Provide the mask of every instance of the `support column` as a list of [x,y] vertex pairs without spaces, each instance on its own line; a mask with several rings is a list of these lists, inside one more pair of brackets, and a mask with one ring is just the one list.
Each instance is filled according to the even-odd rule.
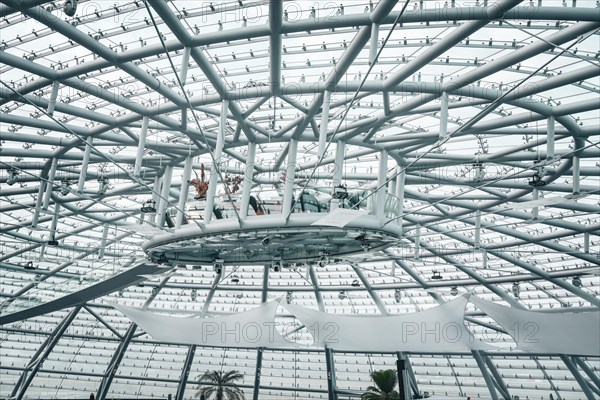
[[323,103],[322,110],[322,115],[321,119],[319,139],[318,150],[318,157],[322,157],[326,147],[327,141],[327,135],[329,118],[331,93],[329,90],[325,90]]
[[77,306],[68,314],[63,319],[52,333],[40,347],[33,356],[32,359],[23,372],[14,387],[10,399],[22,400],[26,391],[42,365],[73,320],[81,308],[81,306]]
[[93,141],[93,136],[87,136],[86,143],[84,151],[80,174],[78,182],[77,193],[82,193],[85,185],[86,176],[91,154],[91,149]]
[[105,251],[107,240],[108,235],[109,227],[108,223],[104,223],[102,236],[99,249],[99,253],[98,258],[103,260]]
[[48,115],[52,117],[55,109],[58,93],[60,82],[58,81],[54,81],[52,87],[47,110]]
[[[538,207],[537,205],[532,208],[532,216],[533,220],[538,220],[539,216],[539,205]],[[538,189],[534,187],[532,193],[533,200],[536,201],[539,199],[539,191]]]
[[[404,368],[408,377],[408,381],[413,394],[412,398],[417,398],[419,398],[421,394],[420,393],[414,372],[407,354],[401,352],[397,352],[397,356],[398,360],[404,360]],[[411,398],[409,395],[408,399]],[[395,266],[395,263],[392,264]]]
[[188,379],[191,367],[195,354],[196,349],[196,345],[190,345],[183,367],[182,374],[181,374],[177,390],[175,400],[183,400]]
[[387,178],[388,160],[388,154],[386,150],[382,150],[379,155],[380,157],[378,176],[378,183],[377,181],[378,188],[375,214],[376,214],[378,220],[382,222],[385,217],[385,208],[387,192],[387,186],[386,182]]
[[480,248],[481,225],[481,210],[477,208],[476,213],[475,235],[474,242],[474,246],[476,249]]
[[321,292],[319,289],[319,283],[316,274],[312,265],[308,265],[307,267],[308,271],[308,275],[312,284],[313,288],[314,286],[314,291],[315,297],[317,301],[319,311],[324,312],[325,310],[324,306]]
[[408,382],[407,372],[405,364],[405,360],[398,355],[397,364],[397,368],[398,386],[399,400],[407,400],[411,399]]
[[[345,147],[345,142],[339,140],[336,145],[336,150],[334,167],[333,178],[333,187],[332,189],[334,193],[337,186],[341,186],[344,163]],[[330,212],[338,208],[340,203],[340,199],[331,199]]]
[[38,189],[38,194],[36,199],[36,203],[34,211],[32,218],[31,228],[33,229],[37,229],[37,225],[39,220],[39,216],[45,190],[45,181],[42,179],[40,179],[40,185]]
[[328,348],[325,348],[325,353],[327,372],[327,380],[328,400],[335,400],[337,399],[335,391],[336,390],[335,366],[332,349]]
[[576,195],[580,193],[580,157],[578,156],[574,156],[573,159],[573,167],[572,165],[573,173],[573,194]]
[[296,162],[298,145],[298,140],[294,139],[291,139],[288,147],[287,168],[284,185],[284,193],[282,209],[282,214],[287,218],[291,212],[292,208],[292,203],[294,199],[293,192],[293,188],[295,177]]
[[585,395],[588,400],[592,400],[596,398],[595,397],[587,382],[581,375],[578,370],[576,366],[567,355],[561,355],[560,357],[572,374],[577,382],[580,386]]
[[190,154],[185,160],[183,173],[178,204],[178,208],[176,216],[176,229],[180,228],[183,222],[185,214],[185,208],[188,197],[189,187],[189,182],[191,177],[191,173],[193,161],[193,158]]
[[250,196],[252,188],[253,179],[255,162],[256,144],[255,142],[249,142],[247,148],[246,165],[243,184],[242,189],[242,193],[240,209],[240,218],[244,221],[248,215],[248,211]]
[[420,246],[421,240],[420,242],[421,227],[418,223],[416,226],[415,233],[415,238],[414,242],[415,246],[414,253],[414,258],[415,260],[419,260],[420,256],[420,252],[421,244]]
[[[154,204],[159,205],[160,203],[160,194],[162,182],[163,181],[162,176],[161,176],[156,175],[154,179],[152,198],[154,202]],[[156,221],[156,214],[147,214],[149,223],[152,223]]]
[[479,351],[473,349],[472,353],[475,359],[485,381],[491,396],[492,400],[499,400],[494,384],[493,380],[489,374],[482,356]]
[[600,391],[600,377],[590,368],[582,357],[573,357],[573,360],[577,362],[581,368],[588,376]]
[[146,143],[147,134],[149,123],[149,116],[144,116],[142,120],[142,126],[137,147],[136,158],[134,166],[134,170],[133,174],[136,176],[140,175]]
[[497,370],[496,367],[488,355],[484,354],[483,353],[483,357],[486,364],[494,379],[497,384],[498,389],[506,400],[511,400],[512,397],[505,383],[500,374]]
[[58,158],[54,157],[52,161],[48,176],[48,181],[47,181],[43,200],[42,207],[43,210],[47,210],[50,200],[54,184],[58,161]]
[[113,355],[99,387],[96,398],[98,400],[105,400],[112,382],[124,355],[130,343],[137,328],[137,324],[132,323],[124,336],[117,349]]
[[170,189],[172,177],[173,169],[172,165],[167,165],[163,174],[162,182],[161,193],[159,201],[159,205],[157,208],[157,222],[158,226],[162,228],[164,224],[165,220],[165,212],[169,202]]
[[547,159],[553,159],[555,155],[555,120],[554,116],[549,116],[547,120]]
[[52,244],[57,245],[57,243],[55,240],[58,221],[59,217],[60,209],[60,204],[59,202],[55,202],[54,208],[54,212],[53,217],[51,222],[50,235],[49,239],[48,244]]
[[443,92],[440,99],[441,100],[440,109],[440,121],[439,136],[439,140],[443,140],[447,137],[448,133],[448,106],[449,98],[447,92]]
[[371,35],[370,43],[369,60],[369,65],[372,65],[375,61],[376,55],[377,57],[378,48],[379,28],[379,24],[375,23],[372,24]]
[[[405,177],[406,175],[403,169],[396,177],[396,192],[395,194],[397,198],[398,203],[397,208],[398,219],[397,220],[400,227],[402,227],[403,221],[404,204],[405,190]],[[396,168],[401,168],[400,166]]]
[[185,47],[183,50],[183,54],[181,64],[180,76],[180,80],[182,85],[185,86],[187,78],[189,66],[189,62],[191,49],[190,47]]
[[258,400],[259,398],[260,384],[262,369],[262,364],[264,348],[258,348],[257,352],[257,356],[255,374],[254,387],[253,396],[253,400]]
[[212,166],[208,189],[206,199],[207,199],[204,217],[205,222],[208,223],[211,221],[213,212],[216,190],[218,183],[219,173],[223,147],[224,143],[225,128],[228,106],[228,101],[223,99],[221,106],[221,115],[216,145],[214,152],[214,162]]

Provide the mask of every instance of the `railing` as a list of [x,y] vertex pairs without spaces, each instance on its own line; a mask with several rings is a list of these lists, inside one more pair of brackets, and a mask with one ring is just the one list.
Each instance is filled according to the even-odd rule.
[[[377,193],[370,190],[359,192],[349,193],[347,198],[338,200],[340,208],[365,210],[372,215],[376,215],[376,209]],[[293,204],[292,213],[327,213],[330,209],[332,199],[320,199],[310,193],[306,192]],[[283,205],[281,198],[271,199],[262,199],[258,196],[252,195],[248,212],[248,216],[281,214]],[[236,218],[235,208],[239,213],[241,202],[241,195],[234,194],[230,197],[218,196],[215,202],[214,215],[216,219]],[[203,219],[206,205],[206,199],[201,199],[186,203],[186,212],[189,219],[194,220]],[[384,214],[387,219],[394,219],[398,217],[399,199],[395,196],[388,193],[385,200]]]

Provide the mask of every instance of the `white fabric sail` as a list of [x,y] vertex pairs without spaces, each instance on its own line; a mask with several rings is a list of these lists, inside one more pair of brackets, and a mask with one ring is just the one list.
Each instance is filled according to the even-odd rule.
[[530,352],[552,354],[566,354],[592,356],[600,356],[600,311],[576,313],[543,313],[517,309],[496,304],[471,295],[470,301],[502,326],[515,341],[518,349]]
[[391,352],[403,351],[418,352],[444,352],[480,350],[485,350],[493,347],[474,338],[464,325],[464,311],[467,301],[463,296],[442,305],[420,312],[402,315],[386,316],[378,316],[338,315],[312,310],[301,306],[290,304],[283,305],[304,324],[313,336],[315,345],[342,351]]
[[143,329],[153,338],[164,342],[182,344],[192,344],[204,346],[249,348],[270,347],[289,347],[293,345],[278,333],[275,326],[274,317],[278,302],[272,302],[248,311],[226,316],[213,318],[197,318],[175,317],[163,315],[117,304],[112,304],[115,308],[124,314]]

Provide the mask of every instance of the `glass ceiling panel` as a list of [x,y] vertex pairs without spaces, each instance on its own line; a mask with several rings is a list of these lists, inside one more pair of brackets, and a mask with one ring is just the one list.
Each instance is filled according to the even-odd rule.
[[[264,302],[279,301],[277,327],[294,326],[289,338],[306,345],[313,340],[307,328],[284,308],[285,302],[347,316],[413,314],[469,293],[508,306],[547,313],[599,311],[600,190],[598,6],[595,1],[410,1],[402,15],[404,1],[306,2],[78,1],[75,15],[66,15],[63,1],[2,2],[0,9],[0,318],[17,318],[0,326],[0,396],[70,398],[108,388],[99,398],[152,398],[178,393],[190,399],[205,369],[240,369],[246,398],[253,397],[257,363],[256,350],[197,348],[187,385],[178,388],[189,346],[158,343],[139,328],[128,341],[131,321],[112,307],[116,303],[179,317],[213,317],[251,310]],[[418,391],[432,395],[492,398],[484,378],[489,372],[516,397],[583,398],[600,394],[598,383],[585,371],[599,372],[599,358],[517,353],[514,340],[480,309],[467,305],[465,325],[477,337],[498,347],[484,354],[489,369],[481,369],[473,354],[408,354]],[[328,399],[326,352],[265,349],[258,397],[266,399]],[[370,383],[369,371],[395,367],[397,354],[333,354],[338,399],[357,398]],[[379,227],[377,232],[355,231],[345,227],[337,237],[319,229],[289,233],[289,221],[316,219],[339,207],[365,212]],[[148,248],[151,241],[221,224],[232,224],[224,234],[168,244],[160,255]],[[243,223],[279,218],[286,222],[275,230],[251,228]],[[141,264],[165,263],[165,271],[131,276]],[[201,182],[214,190],[215,210],[198,188]],[[374,248],[386,226],[399,234]],[[115,378],[109,378],[109,363],[117,357]],[[75,305],[84,305],[71,322],[68,315]],[[255,205],[242,212],[243,198],[251,198]],[[183,250],[198,247],[187,260]],[[347,198],[337,199],[336,190],[347,192]],[[307,255],[291,261],[294,251]],[[354,250],[338,251],[341,242]]]

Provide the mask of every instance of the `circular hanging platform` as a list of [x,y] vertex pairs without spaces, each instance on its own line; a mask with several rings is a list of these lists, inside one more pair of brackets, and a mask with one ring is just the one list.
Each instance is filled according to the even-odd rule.
[[321,262],[338,257],[384,249],[398,241],[401,236],[401,229],[394,221],[386,225],[387,219],[382,222],[372,215],[360,215],[343,226],[332,226],[323,219],[328,213],[308,213],[304,214],[292,214],[286,224],[282,215],[270,215],[249,217],[245,220],[243,230],[235,218],[215,220],[205,225],[202,220],[185,226],[173,233],[163,234],[145,242],[141,247],[152,261],[173,264],[200,265],[211,264],[267,264],[278,261],[280,266],[292,266],[299,263]]

